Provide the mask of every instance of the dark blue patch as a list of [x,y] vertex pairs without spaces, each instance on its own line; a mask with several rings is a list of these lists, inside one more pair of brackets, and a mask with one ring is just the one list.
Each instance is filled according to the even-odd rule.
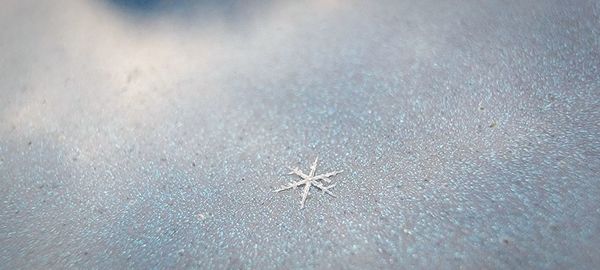
[[180,8],[192,5],[195,1],[183,0],[106,0],[109,2],[121,8],[134,12],[151,12],[156,11],[173,9]]
[[98,0],[108,3],[115,8],[115,10],[134,17],[143,18],[154,18],[159,15],[167,14],[174,15],[182,21],[194,21],[194,22],[210,20],[212,18],[218,17],[224,21],[234,24],[243,25],[246,21],[251,19],[249,10],[263,9],[272,0],[262,0],[258,1],[252,0]]

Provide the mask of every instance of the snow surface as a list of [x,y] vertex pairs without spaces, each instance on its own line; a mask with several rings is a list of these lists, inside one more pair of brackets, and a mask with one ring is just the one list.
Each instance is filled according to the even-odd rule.
[[[298,1],[241,1],[3,0],[0,12],[0,269],[159,269],[172,268],[232,269],[313,268],[320,269],[595,269],[600,262],[600,1],[391,1],[316,0]],[[290,180],[287,166],[304,168],[319,155],[319,171],[345,170],[334,178],[336,198],[311,193],[301,211],[298,192],[271,192]]]

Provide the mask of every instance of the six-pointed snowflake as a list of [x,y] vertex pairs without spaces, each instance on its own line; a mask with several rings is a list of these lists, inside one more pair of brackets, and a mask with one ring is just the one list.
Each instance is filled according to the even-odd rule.
[[336,183],[325,187],[321,181],[328,183],[332,182],[329,178],[344,171],[335,171],[328,173],[315,176],[316,166],[317,168],[318,156],[310,167],[310,173],[307,175],[297,168],[290,168],[292,171],[288,174],[293,175],[297,175],[303,179],[296,182],[292,182],[288,184],[283,186],[279,189],[272,191],[274,192],[278,192],[304,185],[302,194],[301,209],[304,208],[304,204],[309,193],[310,187],[314,186],[318,188],[324,192],[334,197],[336,196],[328,190],[336,185]]

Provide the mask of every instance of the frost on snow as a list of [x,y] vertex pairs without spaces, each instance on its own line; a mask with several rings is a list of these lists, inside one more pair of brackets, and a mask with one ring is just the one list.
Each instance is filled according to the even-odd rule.
[[334,197],[336,196],[328,190],[337,184],[332,184],[328,186],[324,186],[321,181],[328,183],[332,182],[329,178],[344,171],[335,171],[328,173],[315,176],[316,166],[317,168],[318,156],[310,167],[310,173],[307,175],[297,168],[289,168],[292,170],[289,174],[298,176],[303,179],[296,182],[292,182],[288,184],[283,186],[279,189],[272,191],[274,192],[278,192],[304,185],[302,194],[301,209],[304,208],[304,204],[307,198],[311,186],[315,186],[324,192]]

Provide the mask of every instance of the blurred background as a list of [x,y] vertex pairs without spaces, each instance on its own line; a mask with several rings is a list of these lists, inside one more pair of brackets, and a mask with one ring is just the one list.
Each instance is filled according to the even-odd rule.
[[[600,262],[600,35],[600,2],[589,0],[549,1],[367,1],[317,0],[295,1],[71,0],[57,1],[3,0],[0,13],[0,269],[128,268],[141,269],[296,269],[594,269]],[[316,173],[345,170],[334,178],[336,199],[313,189],[301,211],[299,189],[273,194],[271,190],[295,179],[287,174],[289,165],[306,170],[317,155],[321,159]]]

